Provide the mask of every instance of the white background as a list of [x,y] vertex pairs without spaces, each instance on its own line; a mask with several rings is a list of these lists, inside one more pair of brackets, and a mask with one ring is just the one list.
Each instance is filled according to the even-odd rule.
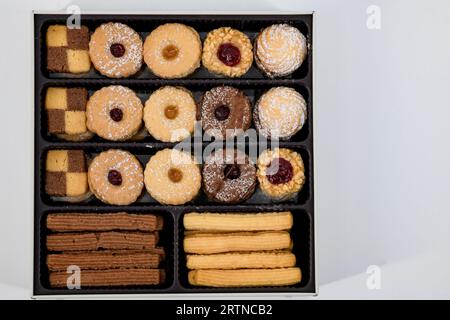
[[[108,1],[9,1],[1,2],[0,18],[1,48],[0,71],[1,105],[0,210],[0,298],[28,298],[31,294],[32,248],[32,168],[33,102],[31,93],[33,48],[32,39],[31,10],[62,10],[72,3],[87,11],[237,10],[242,11],[316,11],[315,40],[315,104],[316,210],[318,217],[318,272],[321,298],[450,298],[450,150],[450,1],[355,0],[339,1],[312,0],[296,1],[267,0],[185,1],[140,1],[136,0]],[[365,268],[373,264],[381,266],[381,290],[367,290]],[[373,3],[381,8],[381,30],[368,30],[366,8]]]

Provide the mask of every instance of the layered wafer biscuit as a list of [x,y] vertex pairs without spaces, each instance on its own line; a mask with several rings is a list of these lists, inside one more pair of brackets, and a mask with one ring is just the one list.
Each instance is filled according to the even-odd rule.
[[293,218],[291,212],[284,212],[252,213],[188,213],[184,215],[183,222],[186,230],[222,231],[246,231],[287,230],[291,229],[293,222]]
[[114,232],[84,233],[61,233],[51,234],[47,236],[47,249],[50,251],[71,251],[78,250],[121,249],[142,250],[154,248],[158,240],[158,235],[156,232],[152,233],[128,232]]
[[161,216],[156,216],[152,214],[131,214],[123,212],[119,213],[54,213],[47,215],[47,228],[52,231],[57,232],[91,231],[95,231],[130,230],[144,231],[148,232],[161,230],[163,226],[163,220]]
[[[164,270],[158,269],[114,269],[112,270],[82,270],[80,274],[80,281],[81,287],[119,286],[140,285],[157,285],[163,283],[165,279],[165,274]],[[67,281],[71,275],[65,272],[51,272],[49,278],[51,287],[67,287]]]
[[81,270],[94,269],[136,268],[158,268],[161,259],[161,255],[155,253],[151,253],[143,251],[135,251],[129,250],[129,252],[123,252],[109,251],[74,253],[49,254],[47,257],[47,265],[50,271],[66,271],[69,266],[74,265],[78,266]]
[[285,231],[277,231],[275,232],[241,232],[222,234],[215,234],[213,233],[185,235],[184,242],[184,250],[186,253],[207,254],[220,253],[238,251],[252,251],[273,250],[288,249],[291,245],[291,238],[289,233]]
[[64,25],[52,25],[48,27],[46,35],[47,55],[47,69],[53,72],[84,73],[90,70],[91,63],[88,50],[89,48],[89,29],[85,26],[71,29]]
[[270,252],[233,253],[218,254],[206,255],[187,255],[187,267],[190,269],[266,269],[277,268],[294,267],[296,263],[296,256],[290,252],[286,251],[275,252]]
[[292,285],[301,282],[301,270],[298,268],[280,268],[278,269],[249,269],[227,270],[219,270],[215,269],[209,270],[198,270],[190,271],[188,275],[188,280],[191,285],[199,286],[222,287],[242,287],[265,286],[279,286]]

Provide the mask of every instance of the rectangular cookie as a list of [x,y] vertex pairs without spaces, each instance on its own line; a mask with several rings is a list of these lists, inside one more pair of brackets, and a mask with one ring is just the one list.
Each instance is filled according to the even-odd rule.
[[264,232],[241,232],[221,234],[213,233],[198,233],[185,235],[184,240],[184,250],[186,253],[205,254],[221,253],[237,251],[251,251],[274,250],[287,249],[291,247],[291,238],[289,232],[285,231],[266,231]]
[[[101,287],[118,286],[141,285],[157,285],[165,282],[165,274],[164,270],[158,269],[113,269],[111,270],[82,270],[80,274],[80,281],[81,287]],[[50,272],[50,287],[67,287],[67,283],[68,277],[72,275],[70,274],[63,272]]]
[[296,263],[296,259],[295,255],[287,251],[281,251],[277,252],[273,251],[260,252],[240,253],[210,254],[211,255],[187,255],[187,267],[190,269],[268,269],[275,268],[294,267]]
[[190,271],[188,275],[188,280],[191,285],[198,286],[221,287],[245,287],[268,286],[280,286],[293,285],[299,283],[301,280],[301,270],[296,267],[294,268],[262,269],[249,269],[227,270],[219,270],[215,269],[207,270],[198,270]]
[[78,266],[81,270],[96,269],[134,268],[158,268],[161,258],[160,254],[145,252],[147,251],[134,251],[130,250],[129,252],[106,251],[75,253],[70,253],[49,254],[47,257],[47,265],[50,271],[66,271],[68,266],[74,265]]
[[161,216],[156,216],[152,214],[131,214],[123,212],[118,213],[52,213],[47,216],[47,228],[54,232],[94,231],[98,232],[101,231],[126,230],[146,231],[147,232],[161,230],[163,226],[163,220]]
[[91,250],[107,249],[111,250],[120,249],[143,250],[154,248],[158,241],[158,233],[122,232],[110,231],[112,232],[86,233],[61,233],[51,234],[47,236],[47,249],[50,251],[68,251]]
[[70,29],[63,25],[50,25],[47,30],[46,36],[47,54],[47,68],[49,71],[61,73],[73,73],[75,74],[88,72],[90,69],[91,63],[89,55],[89,31],[86,26],[82,26],[78,29]]
[[250,213],[198,213],[194,212],[185,214],[183,218],[184,226],[186,230],[219,231],[246,231],[287,230],[291,229],[293,222],[293,218],[291,212],[286,211],[287,212]]

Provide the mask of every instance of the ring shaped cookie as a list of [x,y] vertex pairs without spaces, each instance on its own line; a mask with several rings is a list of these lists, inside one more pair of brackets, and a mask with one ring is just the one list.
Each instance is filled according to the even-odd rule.
[[144,43],[144,58],[145,62],[151,71],[160,78],[179,78],[187,76],[196,70],[200,65],[202,46],[199,34],[192,28],[182,24],[176,23],[168,23],[158,27],[149,34]]
[[141,69],[142,61],[142,55],[143,49],[142,40],[137,32],[126,25],[121,23],[115,23],[109,22],[98,27],[92,35],[89,45],[89,54],[94,67],[102,74],[108,77],[115,78],[127,77],[134,74]]
[[109,86],[96,91],[90,98],[87,104],[86,110],[87,116],[87,125],[88,129],[103,138],[109,140],[117,141],[129,139],[138,132],[142,124],[143,108],[141,101],[133,91],[128,88],[121,86]]
[[193,157],[188,153],[173,149],[164,149],[152,156],[147,164],[144,172],[146,189],[153,198],[162,204],[177,205],[183,204],[193,199],[199,192],[201,185],[201,178],[199,166],[194,161]]
[[224,139],[229,138],[245,131],[250,127],[252,117],[250,100],[243,92],[235,88],[227,86],[216,87],[206,92],[203,96],[200,103],[200,110],[202,126],[206,133],[219,139]]
[[167,86],[154,91],[145,104],[144,113],[144,121],[147,129],[152,136],[157,139],[164,142],[175,142],[180,141],[190,136],[193,132],[196,119],[197,108],[192,93],[186,89],[171,86]]
[[256,184],[256,169],[254,165],[250,160],[246,154],[238,150],[230,150],[223,149],[213,152],[205,161],[202,172],[203,180],[203,189],[209,199],[217,202],[226,203],[237,203],[247,200],[254,192]]
[[141,164],[134,155],[126,151],[120,150],[108,150],[95,157],[89,166],[88,173],[88,180],[90,188],[97,198],[106,203],[114,205],[127,205],[135,202],[141,193],[143,188],[143,170]]

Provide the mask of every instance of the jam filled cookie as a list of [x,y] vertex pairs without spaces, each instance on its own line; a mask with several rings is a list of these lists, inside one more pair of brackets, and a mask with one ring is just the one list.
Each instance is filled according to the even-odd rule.
[[144,113],[144,121],[147,129],[154,138],[166,142],[175,142],[180,141],[190,136],[193,132],[196,119],[196,115],[197,109],[195,101],[191,92],[186,89],[178,87],[167,86],[154,91],[145,104]]
[[280,77],[289,75],[299,68],[306,56],[307,52],[307,42],[305,37],[298,29],[287,24],[276,24],[264,29],[257,37],[255,43],[255,60],[259,68],[269,77]]
[[238,150],[225,150],[221,149],[214,152],[206,158],[202,173],[203,181],[203,189],[210,200],[217,202],[233,204],[247,200],[254,192],[256,184],[256,168],[246,154]]
[[119,141],[126,140],[132,137],[138,132],[142,125],[143,109],[141,101],[133,91],[128,88],[121,86],[109,86],[96,91],[90,98],[87,104],[87,125],[88,129],[103,138],[108,140]]
[[250,127],[252,118],[250,101],[246,95],[241,91],[235,88],[227,86],[220,86],[205,92],[200,102],[200,114],[203,128],[208,135],[216,137],[218,139],[224,139],[229,138],[244,132]]
[[51,150],[47,152],[46,163],[46,169],[45,190],[48,195],[54,197],[58,200],[73,202],[77,202],[85,200],[91,195],[88,188],[85,153],[81,150]]
[[95,196],[103,202],[113,205],[127,205],[135,202],[142,192],[143,186],[143,170],[141,165],[135,156],[126,151],[120,150],[108,150],[95,157],[89,166],[88,173],[88,181],[91,189]]
[[84,141],[91,138],[93,134],[87,130],[86,121],[86,107],[88,95],[86,88],[73,88],[49,87],[46,92],[45,101],[45,107],[47,114],[47,126],[49,134],[54,134],[59,138],[70,141]]
[[175,205],[180,205],[192,200],[199,192],[201,185],[201,178],[199,166],[195,162],[192,156],[188,153],[173,149],[164,149],[152,156],[147,164],[144,172],[146,189],[153,198],[162,204]]
[[108,77],[115,78],[127,77],[134,74],[140,70],[142,63],[142,52],[143,50],[142,41],[138,33],[126,25],[121,23],[115,23],[109,22],[98,27],[92,35],[89,44],[89,54],[95,68],[102,74]]
[[260,155],[257,162],[258,170],[257,175],[262,192],[269,197],[274,200],[280,201],[289,199],[295,197],[304,184],[305,180],[304,165],[300,154],[288,149],[281,148],[277,148],[273,150],[267,149]]
[[203,46],[202,63],[208,70],[214,73],[230,77],[239,77],[246,73],[250,68],[253,61],[252,44],[248,37],[243,33],[229,27],[221,27],[208,33]]
[[168,23],[158,27],[149,34],[146,39],[144,45],[144,58],[145,62],[151,71],[160,78],[182,78],[194,72],[200,65],[202,45],[199,35],[194,29],[185,25],[177,23]]
[[256,104],[253,113],[254,123],[260,134],[273,139],[280,139],[285,140],[290,138],[298,132],[303,126],[305,122],[307,114],[306,102],[300,93],[291,88],[285,87],[275,87],[263,94]]
[[47,70],[54,72],[73,73],[75,74],[88,72],[91,66],[88,49],[89,43],[89,31],[87,27],[82,26],[78,29],[70,29],[63,25],[52,25],[48,27],[46,35],[47,53]]

